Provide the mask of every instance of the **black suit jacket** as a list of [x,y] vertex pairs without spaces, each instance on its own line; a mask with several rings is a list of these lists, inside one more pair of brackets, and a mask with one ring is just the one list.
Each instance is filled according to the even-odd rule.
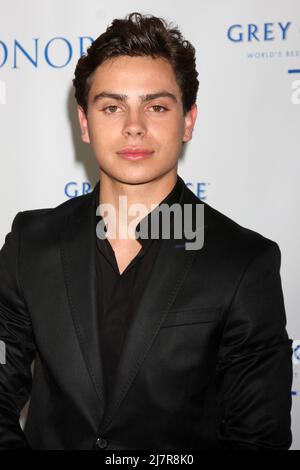
[[[204,204],[205,239],[202,250],[185,250],[179,240],[163,240],[151,277],[140,301],[123,350],[112,395],[109,401],[105,402],[99,338],[99,313],[96,306],[94,205],[99,189],[99,181],[92,193],[69,200],[55,208],[18,212],[0,254],[0,339],[6,343],[6,364],[0,365],[0,449],[248,449],[288,449],[292,441],[290,425],[292,374],[292,347],[286,329],[286,319],[280,275],[281,250],[275,242],[239,225],[198,198],[184,185],[182,204]],[[31,400],[24,433],[19,426],[19,414],[31,393]],[[35,362],[33,381],[30,366],[34,358]]]

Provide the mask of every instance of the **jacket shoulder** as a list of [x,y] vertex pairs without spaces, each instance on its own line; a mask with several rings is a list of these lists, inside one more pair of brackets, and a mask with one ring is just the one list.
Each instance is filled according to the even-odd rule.
[[278,243],[270,238],[248,227],[243,226],[228,216],[222,213],[206,203],[204,203],[205,208],[204,213],[205,224],[208,223],[207,240],[207,244],[214,248],[216,252],[219,256],[219,260],[230,260],[232,267],[236,266],[243,267],[247,266],[255,260],[268,259],[271,263],[275,259],[280,267],[281,257],[281,252]]
[[186,187],[184,202],[190,203],[203,204],[204,208],[204,224],[207,229],[206,233],[209,240],[227,245],[232,248],[237,247],[243,247],[249,249],[252,247],[254,250],[268,246],[278,245],[275,241],[252,229],[244,226],[204,201],[199,199],[190,189]]
[[45,234],[47,232],[49,235],[55,233],[60,232],[65,222],[70,216],[85,213],[92,201],[93,196],[93,192],[67,200],[55,207],[51,208],[44,208],[27,210],[19,212],[15,217],[13,224],[18,226],[23,234],[28,236]]

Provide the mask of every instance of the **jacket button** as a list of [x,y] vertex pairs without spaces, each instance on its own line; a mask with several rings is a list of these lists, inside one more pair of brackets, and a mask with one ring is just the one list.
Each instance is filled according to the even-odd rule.
[[99,437],[96,442],[96,444],[97,448],[102,449],[103,449],[107,448],[108,444],[108,440],[102,437]]

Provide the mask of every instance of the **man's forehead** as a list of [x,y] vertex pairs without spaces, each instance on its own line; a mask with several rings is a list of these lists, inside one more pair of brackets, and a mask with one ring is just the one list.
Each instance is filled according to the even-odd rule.
[[122,62],[123,65],[130,65],[134,64],[138,65],[141,64],[145,65],[147,63],[153,65],[154,63],[160,66],[164,65],[172,67],[170,61],[165,57],[153,57],[149,55],[140,56],[138,55],[134,56],[126,55],[121,55],[117,56],[113,56],[106,59],[101,65],[106,65],[104,66],[110,67],[115,65],[119,66]]
[[[155,82],[154,86],[161,88],[165,87],[167,83],[176,82],[175,74],[172,65],[165,59],[157,59],[145,57],[137,57],[121,56],[115,58],[107,59],[94,70],[92,76],[96,81],[103,80],[107,80],[117,82],[121,80],[122,82],[125,78],[136,83],[148,81]],[[162,68],[165,70],[156,70]]]
[[[145,59],[152,62],[159,60],[151,57],[139,57],[122,56],[110,59],[98,66],[90,78],[90,96],[94,102],[102,98],[114,98],[122,101],[126,101],[137,98],[142,102],[161,97],[169,98],[175,102],[179,102],[181,95],[181,91],[176,80],[171,64],[169,64],[171,73],[170,75],[166,73],[159,73],[151,67],[146,70],[145,65],[138,63],[138,72],[134,64],[132,69],[134,73],[129,76],[127,75],[131,68],[131,64],[136,61]],[[124,68],[115,63],[120,60],[126,61],[129,66]],[[109,66],[113,64],[117,65],[113,69],[107,68],[107,61]]]

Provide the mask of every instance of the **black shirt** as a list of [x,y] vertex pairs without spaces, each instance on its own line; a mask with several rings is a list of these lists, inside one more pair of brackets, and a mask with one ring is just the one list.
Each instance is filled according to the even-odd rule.
[[[151,275],[151,271],[160,247],[160,239],[151,238],[140,234],[137,238],[141,244],[141,248],[137,255],[131,261],[124,271],[120,274],[113,248],[107,239],[102,239],[96,236],[96,265],[97,287],[98,309],[100,317],[100,341],[106,393],[108,399],[112,389],[113,381],[124,342],[136,306],[140,299],[146,284]],[[177,174],[177,181],[172,190],[159,205],[164,204],[172,205],[181,201],[183,180]],[[137,224],[136,231],[140,228],[147,217],[149,225],[148,234],[150,234],[151,227],[150,220],[152,211]],[[103,218],[97,215],[96,224]],[[96,204],[100,204],[97,199]]]

